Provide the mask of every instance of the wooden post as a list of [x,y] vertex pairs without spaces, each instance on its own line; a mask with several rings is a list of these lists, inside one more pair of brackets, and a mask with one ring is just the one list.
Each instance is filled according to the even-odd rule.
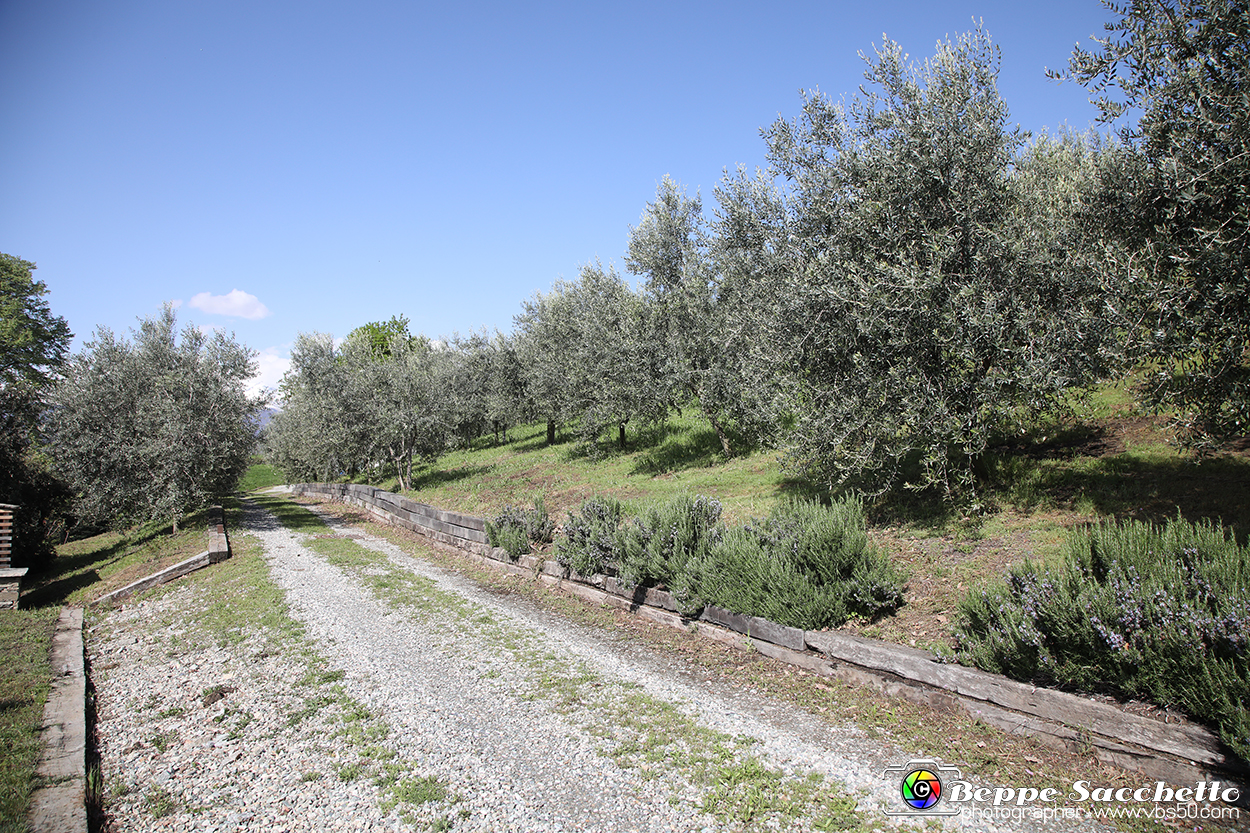
[[7,569],[11,567],[14,513],[17,507],[13,505],[0,504],[0,569]]
[[13,505],[0,504],[0,609],[18,609],[20,605],[21,581],[27,572],[26,568],[16,569],[12,567],[12,545],[14,537],[14,516],[18,507]]

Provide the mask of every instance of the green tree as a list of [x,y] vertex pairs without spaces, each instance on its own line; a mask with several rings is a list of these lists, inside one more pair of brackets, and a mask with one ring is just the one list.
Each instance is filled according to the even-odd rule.
[[727,229],[706,223],[700,197],[688,197],[677,183],[666,176],[657,188],[656,200],[648,204],[639,225],[632,230],[625,264],[633,273],[645,277],[643,292],[652,387],[663,402],[679,407],[693,401],[708,419],[726,455],[732,454],[731,436],[753,443],[770,440],[776,431],[778,386],[771,384],[761,359],[766,346],[761,344],[753,317],[758,308],[749,296],[757,281],[739,282],[733,278],[744,273],[717,232]]
[[503,439],[507,443],[509,426],[523,423],[530,416],[528,396],[525,385],[525,379],[515,336],[496,332],[490,342],[488,380],[486,394],[486,414],[498,443],[502,431]]
[[377,361],[367,354],[358,354],[350,341],[344,348],[343,358],[350,380],[348,387],[360,410],[355,424],[362,432],[371,463],[383,460],[394,468],[403,491],[411,488],[414,460],[432,461],[448,448],[455,425],[455,404],[452,394],[456,354],[445,346],[434,346],[428,339],[397,334],[391,342],[386,360]]
[[1140,354],[1157,368],[1143,389],[1146,400],[1158,408],[1176,411],[1182,436],[1200,446],[1245,433],[1250,422],[1250,98],[1250,9],[1244,0],[1133,0],[1104,4],[1116,17],[1095,50],[1076,49],[1064,77],[1088,86],[1105,122],[1140,115],[1120,132],[1130,151],[1104,170],[1104,194],[1099,201],[1121,209],[1111,214],[1105,232],[1134,252],[1131,275],[1140,290]]
[[654,420],[664,413],[666,406],[657,368],[663,346],[649,337],[642,298],[611,268],[597,263],[582,266],[577,282],[557,281],[548,295],[538,294],[525,304],[525,312],[516,317],[516,331],[525,387],[535,412],[548,423],[548,442],[554,442],[556,425],[575,420],[579,438],[594,447],[605,430],[616,427],[619,448],[625,447],[627,425],[632,419]]
[[97,329],[94,339],[68,362],[54,394],[50,420],[51,455],[58,471],[74,489],[76,513],[82,522],[122,525],[157,519],[172,519],[175,530],[180,517],[231,491],[246,468],[256,442],[257,415],[264,399],[249,397],[244,388],[256,369],[254,352],[220,331],[209,337],[190,325],[178,333],[173,308],[167,305],[158,316],[141,321],[132,341],[117,338],[108,328]]
[[44,283],[33,278],[34,264],[8,254],[0,253],[0,384],[7,388],[19,384],[25,384],[40,388],[46,387],[54,373],[63,363],[72,335],[64,318],[53,316],[44,297],[48,290]]
[[46,407],[46,395],[58,370],[62,367],[72,335],[64,319],[53,315],[45,298],[48,287],[33,277],[34,264],[0,252],[0,503],[19,505],[13,544],[13,563],[19,566],[36,566],[52,554],[48,534],[65,508],[67,495],[64,485],[52,474],[41,451],[40,417]]
[[360,341],[364,342],[373,355],[379,358],[384,358],[392,355],[392,344],[397,339],[412,339],[408,327],[409,321],[405,315],[393,316],[386,322],[370,322],[356,328],[348,334],[347,341],[351,342]]
[[[780,119],[764,132],[772,171],[786,180],[786,192],[777,196],[741,175],[721,192],[755,205],[761,216],[749,223],[740,207],[729,206],[731,246],[755,246],[753,255],[735,254],[738,266],[760,271],[748,279],[767,288],[767,337],[780,345],[781,370],[791,374],[797,416],[787,458],[791,466],[834,485],[851,485],[873,494],[900,485],[938,488],[953,499],[974,496],[982,455],[1007,414],[1053,407],[1068,390],[1102,373],[1116,335],[1082,298],[1097,295],[1101,286],[1076,261],[1058,261],[1053,243],[1063,216],[1055,212],[1020,219],[1028,203],[1022,190],[1046,184],[1011,176],[1027,137],[1008,125],[1008,111],[997,91],[998,51],[980,29],[943,43],[923,65],[910,62],[897,44],[887,41],[867,66],[868,88],[846,107],[817,92],[807,94],[801,117],[793,122]],[[1029,222],[1052,225],[1024,237]]]
[[638,226],[632,229],[625,263],[631,272],[644,277],[648,337],[655,355],[653,360],[660,397],[675,407],[694,401],[711,423],[726,455],[732,453],[726,417],[739,397],[727,394],[736,387],[731,359],[734,355],[724,342],[732,331],[723,319],[725,310],[717,304],[717,281],[700,197],[689,198],[675,181],[666,176],[658,186],[655,202],[648,204]]
[[[394,470],[402,490],[411,489],[414,461],[434,459],[448,448],[455,426],[456,407],[453,394],[457,356],[456,351],[407,332],[406,318],[398,317],[383,325],[368,324],[354,330],[339,348],[328,334],[299,334],[291,354],[291,367],[281,384],[282,410],[274,416],[266,436],[267,454],[289,479],[329,481],[367,469],[377,476]],[[383,344],[372,337],[381,328],[388,328],[391,341]]]

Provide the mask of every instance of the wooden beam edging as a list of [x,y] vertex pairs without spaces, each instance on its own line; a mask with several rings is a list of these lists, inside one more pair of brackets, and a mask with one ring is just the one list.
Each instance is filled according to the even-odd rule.
[[210,506],[207,511],[207,532],[208,546],[207,550],[104,595],[89,603],[94,606],[116,603],[131,595],[175,580],[190,573],[229,558],[231,554],[228,536],[224,521],[224,513],[221,506]]
[[44,711],[41,734],[43,747],[36,773],[43,785],[35,789],[31,796],[29,822],[33,833],[88,833],[86,798],[86,683],[82,629],[83,609],[67,607],[62,610],[54,633],[51,652],[52,684]]
[[[934,654],[909,647],[836,632],[805,631],[708,605],[696,621],[682,614],[671,594],[653,589],[629,588],[611,576],[574,576],[556,562],[529,555],[513,562],[506,551],[485,544],[483,520],[435,509],[372,487],[341,484],[292,484],[292,494],[319,496],[361,507],[378,519],[427,536],[439,544],[458,548],[483,565],[559,587],[590,602],[629,611],[660,623],[745,649],[751,649],[817,674],[852,682],[944,711],[962,710],[1007,733],[1029,735],[1050,748],[1093,754],[1106,763],[1178,785],[1213,777],[1250,785],[1250,773],[1210,730],[1190,723],[1171,724],[1131,714],[1113,706],[1064,692],[1032,686],[976,669],[939,661]],[[415,513],[408,505],[430,511]],[[1241,789],[1242,796],[1250,799],[1250,790]]]

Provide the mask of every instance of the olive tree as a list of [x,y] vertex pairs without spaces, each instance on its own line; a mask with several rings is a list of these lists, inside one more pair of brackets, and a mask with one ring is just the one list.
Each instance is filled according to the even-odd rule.
[[658,395],[674,407],[695,403],[708,419],[726,455],[732,453],[730,432],[758,440],[761,413],[748,381],[753,372],[747,358],[755,338],[731,285],[724,283],[717,269],[715,239],[704,217],[701,198],[689,196],[667,175],[658,186],[655,202],[648,204],[638,225],[632,229],[625,265],[635,274],[643,277],[647,335],[651,347]]
[[514,318],[514,337],[522,382],[528,402],[528,410],[546,422],[546,439],[549,444],[556,442],[557,427],[569,421],[574,414],[575,392],[568,382],[574,373],[574,347],[579,337],[579,329],[572,303],[571,284],[558,280],[547,294],[539,292],[522,303],[523,311]]
[[141,321],[131,340],[117,337],[104,327],[66,365],[53,396],[49,419],[50,451],[58,473],[74,488],[76,515],[85,522],[123,525],[168,518],[176,529],[180,517],[233,490],[247,466],[256,442],[258,413],[265,400],[247,395],[246,384],[256,371],[255,352],[220,331],[210,337],[191,325],[178,332],[173,308],[167,304],[159,315]]
[[1132,0],[1104,4],[1116,17],[1095,49],[1076,49],[1065,75],[1089,87],[1106,123],[1127,115],[1141,116],[1120,131],[1130,153],[1121,153],[1118,164],[1105,168],[1102,203],[1123,209],[1107,213],[1106,235],[1125,244],[1134,255],[1130,267],[1141,298],[1140,356],[1154,369],[1143,390],[1147,402],[1177,414],[1182,436],[1199,446],[1245,433],[1250,425],[1250,91],[1250,13],[1244,0]]
[[[779,346],[780,367],[793,387],[794,424],[787,459],[791,466],[834,485],[851,485],[873,494],[900,484],[937,488],[952,498],[974,495],[982,455],[1005,414],[1054,406],[1065,392],[1098,376],[1116,334],[1111,327],[1082,317],[1100,311],[1081,299],[1098,295],[1099,284],[1078,262],[1057,264],[1048,229],[1039,238],[1021,236],[1022,182],[1011,177],[1027,138],[1008,124],[1008,110],[997,89],[998,52],[980,29],[938,45],[935,56],[920,64],[909,61],[897,44],[887,41],[867,63],[867,86],[847,106],[817,92],[807,93],[800,118],[780,119],[764,131],[772,173],[785,180],[776,192],[740,174],[721,188],[731,268],[757,270],[737,282],[757,284],[752,293],[768,306],[763,334]],[[1054,212],[1038,222],[1060,222]]]
[[548,295],[539,294],[525,304],[525,312],[516,318],[518,347],[526,389],[536,414],[548,421],[548,442],[554,442],[556,425],[575,420],[579,437],[594,446],[606,429],[616,427],[619,448],[625,446],[626,426],[631,420],[652,421],[664,413],[666,403],[659,383],[662,346],[649,337],[642,298],[611,268],[597,263],[583,265],[575,282],[557,281]]
[[353,379],[331,335],[320,333],[299,333],[291,350],[290,368],[284,376],[279,390],[281,410],[273,416],[265,435],[266,449],[271,461],[291,480],[330,480],[359,466],[366,453],[368,439],[363,406],[353,389]]

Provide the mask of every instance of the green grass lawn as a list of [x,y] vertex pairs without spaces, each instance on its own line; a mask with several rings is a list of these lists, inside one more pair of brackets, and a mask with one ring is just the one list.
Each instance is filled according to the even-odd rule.
[[25,833],[30,795],[36,785],[35,772],[40,752],[40,729],[51,680],[50,657],[51,641],[60,610],[58,606],[32,610],[0,611],[0,749],[5,750],[0,756],[0,833]]
[[[554,445],[547,445],[544,424],[523,425],[509,431],[510,442],[496,444],[491,437],[479,439],[471,447],[446,454],[435,463],[414,469],[414,488],[404,493],[417,501],[482,517],[511,504],[529,505],[540,495],[553,515],[560,515],[595,494],[610,494],[622,500],[630,512],[684,494],[701,494],[717,498],[724,504],[727,521],[737,522],[768,513],[777,497],[793,493],[812,493],[811,486],[783,475],[776,450],[759,450],[725,459],[712,427],[696,414],[688,412],[661,425],[630,433],[626,451],[605,448],[601,454],[591,455],[575,441],[562,434]],[[399,482],[393,477],[371,480],[366,476],[358,479],[396,492]]]
[[248,468],[237,487],[237,491],[245,493],[282,484],[285,482],[280,473],[273,466],[259,461]]

